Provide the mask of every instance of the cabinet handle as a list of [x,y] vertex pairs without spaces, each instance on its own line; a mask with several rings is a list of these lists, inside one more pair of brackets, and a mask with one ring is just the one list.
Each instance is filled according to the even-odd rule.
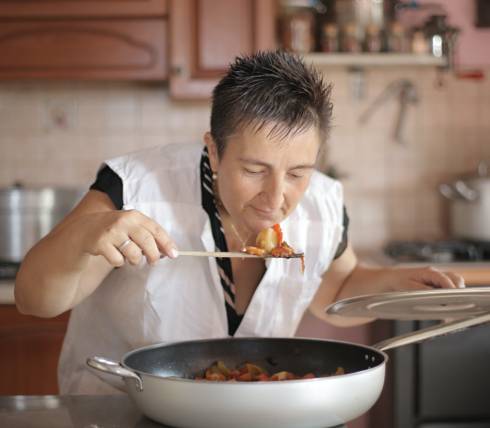
[[184,69],[182,66],[178,65],[173,65],[175,66],[172,66],[170,71],[173,76],[184,76]]

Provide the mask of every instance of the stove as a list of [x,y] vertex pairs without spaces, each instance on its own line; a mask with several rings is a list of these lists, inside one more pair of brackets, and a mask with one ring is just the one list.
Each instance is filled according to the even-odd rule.
[[15,279],[18,270],[21,263],[2,260],[0,260],[0,281],[3,280],[8,280]]
[[394,241],[387,244],[384,249],[385,254],[398,262],[417,262],[440,263],[463,262],[490,262],[490,242],[463,240],[442,240],[438,241]]

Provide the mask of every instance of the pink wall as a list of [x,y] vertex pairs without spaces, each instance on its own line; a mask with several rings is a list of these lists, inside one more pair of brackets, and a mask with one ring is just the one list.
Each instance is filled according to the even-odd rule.
[[[420,4],[436,3],[442,6],[447,12],[449,24],[457,27],[461,29],[456,52],[456,64],[463,68],[490,67],[490,29],[475,28],[476,15],[475,17],[476,2],[473,0],[419,0]],[[410,12],[405,12],[406,15],[410,15]],[[404,17],[400,18],[405,21]]]

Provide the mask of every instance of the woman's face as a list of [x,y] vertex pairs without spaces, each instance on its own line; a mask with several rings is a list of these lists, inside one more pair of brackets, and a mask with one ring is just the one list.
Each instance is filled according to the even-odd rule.
[[283,138],[268,136],[271,124],[256,132],[248,126],[241,132],[229,137],[226,148],[219,160],[214,142],[209,132],[205,136],[205,141],[209,151],[212,170],[218,174],[217,183],[219,197],[235,226],[257,233],[261,230],[285,219],[294,209],[305,192],[315,165],[320,145],[319,131],[314,126],[303,132]]

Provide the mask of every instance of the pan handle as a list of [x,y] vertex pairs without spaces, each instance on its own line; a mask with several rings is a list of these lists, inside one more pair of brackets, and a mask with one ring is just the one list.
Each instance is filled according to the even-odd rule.
[[88,366],[95,369],[103,372],[109,374],[120,376],[124,378],[130,378],[135,380],[137,389],[140,393],[143,389],[143,384],[142,380],[139,375],[128,369],[124,367],[119,363],[97,356],[92,357],[88,357],[86,362]]
[[374,348],[382,351],[424,341],[428,339],[460,331],[473,326],[490,322],[490,313],[488,313],[483,315],[448,322],[443,322],[433,326],[385,340],[373,345]]

